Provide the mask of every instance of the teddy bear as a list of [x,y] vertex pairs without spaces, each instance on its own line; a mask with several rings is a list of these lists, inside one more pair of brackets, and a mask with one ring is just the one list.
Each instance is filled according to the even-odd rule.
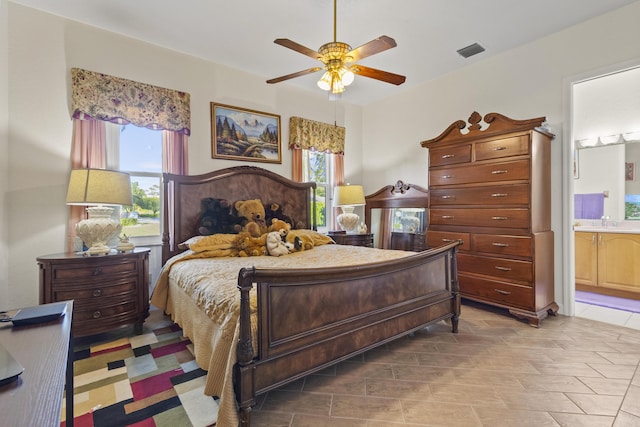
[[252,199],[248,200],[244,200],[236,201],[234,205],[235,211],[237,216],[242,219],[240,225],[235,227],[236,231],[246,231],[253,237],[257,238],[267,233],[268,229],[265,217],[265,208],[260,199]]
[[232,243],[232,248],[237,252],[237,256],[244,257],[268,255],[266,241],[267,233],[259,237],[254,237],[247,232],[244,231],[239,233],[234,239]]
[[285,242],[293,246],[292,251],[300,251],[313,249],[315,246],[315,242],[311,233],[310,235],[310,230],[297,230],[291,229],[291,225],[281,220],[273,219],[268,231],[280,231]]
[[231,213],[231,204],[225,199],[213,198],[209,197],[201,199],[201,210],[200,219],[197,231],[201,235],[209,235],[221,233],[224,234],[234,234],[238,232],[236,228],[241,222],[241,219]]
[[271,224],[273,219],[278,219],[290,224],[292,226],[294,226],[294,222],[292,218],[284,214],[282,207],[279,203],[271,202],[265,206],[265,218],[267,225]]
[[293,245],[289,243],[284,241],[281,234],[282,229],[281,231],[274,231],[266,233],[266,245],[268,254],[272,256],[278,256],[285,255],[290,253]]

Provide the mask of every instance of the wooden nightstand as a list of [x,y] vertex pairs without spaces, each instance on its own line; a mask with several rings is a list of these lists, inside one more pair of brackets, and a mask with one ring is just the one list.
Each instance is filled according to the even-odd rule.
[[36,258],[40,268],[40,304],[69,300],[74,300],[73,332],[75,337],[101,333],[120,326],[134,324],[136,334],[142,333],[143,323],[149,313],[149,271],[148,264],[149,248],[137,248],[131,253],[113,253],[102,256],[87,256],[70,253],[47,255]]
[[345,245],[360,246],[369,247],[373,247],[373,234],[354,234],[340,233],[328,232],[327,235],[333,239],[337,244]]

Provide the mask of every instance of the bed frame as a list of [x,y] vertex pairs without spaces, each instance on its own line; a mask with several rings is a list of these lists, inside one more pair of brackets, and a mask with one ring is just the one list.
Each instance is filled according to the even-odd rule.
[[[453,333],[457,332],[460,307],[457,278],[456,251],[459,241],[444,246],[415,253],[406,257],[381,263],[331,269],[298,269],[294,270],[243,268],[238,273],[238,285],[240,296],[240,337],[238,342],[234,381],[241,426],[249,426],[257,395],[273,389],[442,320],[450,320]],[[199,176],[183,176],[164,174],[165,202],[164,206],[163,263],[171,256],[180,252],[177,244],[193,236],[202,197],[226,198],[231,201],[261,197],[263,202],[278,201],[284,204],[284,212],[293,217],[299,227],[315,228],[314,183],[296,183],[264,169],[244,166],[225,169]],[[258,304],[257,341],[252,340],[249,293],[254,285],[257,289]],[[254,349],[252,342],[257,342],[258,349]]]

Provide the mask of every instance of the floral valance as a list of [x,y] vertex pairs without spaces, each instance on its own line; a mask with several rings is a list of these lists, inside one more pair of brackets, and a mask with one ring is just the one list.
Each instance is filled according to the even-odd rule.
[[190,94],[108,75],[72,67],[72,116],[78,119],[89,118],[123,124],[131,123],[137,126],[153,129],[161,129],[173,131],[187,135],[190,135]]
[[289,148],[313,149],[323,152],[330,152],[336,154],[344,154],[345,132],[345,128],[340,126],[315,121],[298,117],[290,117],[290,127]]

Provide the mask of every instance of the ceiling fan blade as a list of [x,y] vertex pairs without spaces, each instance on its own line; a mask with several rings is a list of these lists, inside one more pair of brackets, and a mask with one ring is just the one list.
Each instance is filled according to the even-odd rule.
[[389,49],[398,46],[393,38],[383,35],[360,46],[352,50],[345,55],[348,59],[347,63],[348,62],[355,62],[361,59],[368,57],[372,55]]
[[289,39],[284,38],[280,38],[275,40],[274,39],[274,43],[311,57],[311,58],[320,60],[323,56],[318,52],[302,45]]
[[353,65],[349,68],[353,73],[359,75],[370,78],[397,85],[399,85],[405,82],[406,78],[405,76],[400,75],[376,69],[359,65]]
[[270,84],[278,83],[286,80],[294,78],[313,73],[318,71],[323,70],[323,67],[314,67],[309,69],[308,69],[275,78],[267,80],[266,82]]

